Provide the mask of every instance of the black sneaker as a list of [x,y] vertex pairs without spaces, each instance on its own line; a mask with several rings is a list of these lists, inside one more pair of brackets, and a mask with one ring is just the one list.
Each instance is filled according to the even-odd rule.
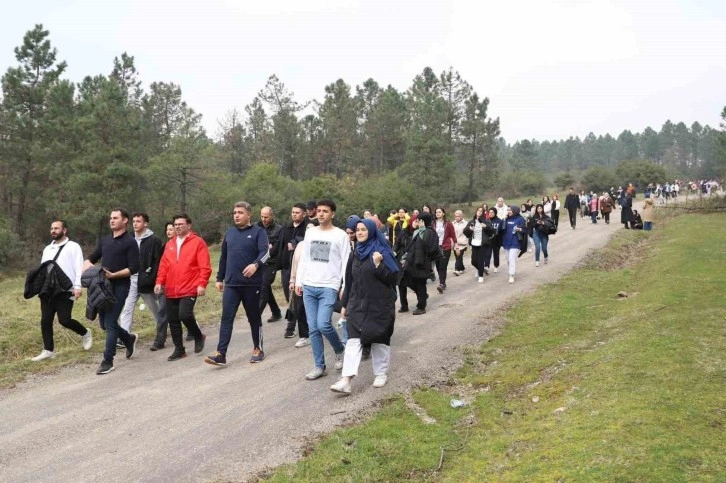
[[286,330],[284,334],[284,338],[293,338],[295,335],[295,331],[293,330]]
[[185,341],[193,341],[195,340],[194,336],[189,333],[188,332],[185,338]]
[[282,319],[282,315],[280,314],[273,314],[269,319],[268,317],[267,322],[270,323],[278,321]]
[[164,348],[164,345],[158,345],[154,344],[148,349],[151,351],[156,351],[160,350]]
[[362,360],[367,360],[371,358],[371,347],[369,346],[363,346],[362,353]]
[[200,338],[195,340],[195,345],[194,352],[195,354],[199,353],[203,351],[205,345],[206,335],[202,334]]
[[212,354],[208,356],[203,361],[208,364],[220,366],[226,366],[226,355],[217,351]]
[[444,290],[445,289],[443,285],[441,285],[441,284],[437,286],[437,291],[441,294],[443,294]]
[[426,309],[418,308],[416,308],[412,313],[412,315],[419,315],[424,314],[426,313]]
[[169,356],[167,360],[170,361],[174,361],[187,357],[187,353],[186,353],[185,349],[181,349],[175,348],[174,352]]
[[398,313],[404,313],[409,311],[408,307],[400,307],[398,311]]
[[138,335],[136,334],[129,334],[132,339],[132,341],[130,345],[126,347],[126,358],[128,359],[132,358],[135,352],[136,346],[136,344],[138,340]]
[[113,362],[105,360],[103,360],[101,364],[99,366],[96,372],[97,375],[101,375],[106,374],[114,370]]

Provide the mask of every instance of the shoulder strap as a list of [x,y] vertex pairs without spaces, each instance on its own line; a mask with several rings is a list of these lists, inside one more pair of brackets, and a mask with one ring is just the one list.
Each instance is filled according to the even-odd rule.
[[68,242],[67,243],[60,246],[52,261],[55,262],[59,256],[62,249],[66,246]]

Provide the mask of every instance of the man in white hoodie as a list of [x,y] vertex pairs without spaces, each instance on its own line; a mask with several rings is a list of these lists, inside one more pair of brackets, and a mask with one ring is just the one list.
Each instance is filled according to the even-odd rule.
[[314,380],[326,375],[323,339],[324,334],[335,351],[335,370],[342,370],[344,347],[336,331],[332,326],[332,315],[335,302],[342,296],[346,268],[351,251],[350,243],[346,232],[332,224],[336,209],[335,203],[330,200],[320,200],[317,204],[317,219],[320,225],[305,231],[305,246],[295,279],[295,290],[297,295],[303,298],[309,330],[309,338],[312,346],[315,368],[304,377],[309,380]]
[[164,295],[157,295],[153,291],[161,257],[163,253],[164,246],[160,239],[153,235],[153,231],[148,229],[149,219],[148,213],[136,212],[132,214],[132,224],[135,239],[139,248],[140,267],[138,273],[131,275],[129,293],[119,319],[119,325],[130,333],[133,320],[133,315],[138,298],[141,296],[143,303],[150,311],[156,322],[156,338],[149,350],[155,351],[164,347],[167,335],[166,305]]

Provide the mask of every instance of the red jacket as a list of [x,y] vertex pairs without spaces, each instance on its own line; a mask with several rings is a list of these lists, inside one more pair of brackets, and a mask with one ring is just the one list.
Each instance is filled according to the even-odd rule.
[[[442,250],[452,250],[456,243],[456,234],[455,229],[452,222],[446,221],[444,224],[444,234],[443,241],[441,245]],[[432,221],[432,227],[435,230],[437,220]]]
[[177,242],[175,237],[167,242],[161,260],[157,277],[156,283],[165,287],[165,294],[167,298],[197,297],[197,287],[206,287],[212,273],[209,250],[203,239],[191,231],[184,240],[180,248],[179,258],[177,261]]

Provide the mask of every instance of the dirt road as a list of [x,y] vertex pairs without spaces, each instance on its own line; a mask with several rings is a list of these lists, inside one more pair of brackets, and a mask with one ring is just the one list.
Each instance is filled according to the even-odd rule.
[[[364,361],[351,396],[343,399],[327,390],[339,375],[331,370],[327,377],[310,382],[303,377],[313,366],[310,348],[297,349],[292,346],[296,339],[284,339],[282,323],[264,324],[266,360],[260,364],[248,364],[251,343],[246,319],[238,320],[228,354],[228,367],[220,369],[202,363],[203,355],[214,350],[217,342],[216,328],[208,329],[207,347],[201,357],[192,355],[178,362],[166,362],[170,351],[149,352],[150,341],[142,341],[133,360],[117,359],[115,372],[97,377],[94,365],[77,366],[54,375],[35,379],[0,394],[0,481],[243,481],[262,469],[297,459],[305,438],[325,432],[365,410],[386,395],[442,379],[461,359],[456,347],[486,340],[496,329],[483,320],[510,302],[518,300],[541,284],[556,281],[587,254],[604,245],[612,233],[622,229],[617,209],[610,225],[578,219],[578,229],[570,230],[565,212],[557,235],[550,238],[550,264],[535,268],[532,252],[518,260],[516,284],[508,285],[505,258],[498,274],[492,274],[479,285],[467,261],[467,273],[454,278],[451,259],[447,292],[441,296],[430,283],[428,313],[422,316],[397,316],[389,384],[383,389],[371,388],[373,377],[369,362]],[[332,367],[332,351],[326,342],[326,357]]]

